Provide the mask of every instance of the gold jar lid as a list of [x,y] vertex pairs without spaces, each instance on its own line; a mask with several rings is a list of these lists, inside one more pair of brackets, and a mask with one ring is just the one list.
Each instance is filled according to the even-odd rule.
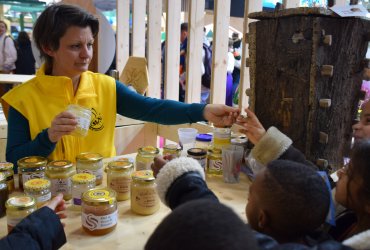
[[14,165],[13,163],[9,162],[0,162],[0,171],[12,170]]
[[117,161],[113,161],[108,163],[107,170],[119,171],[120,172],[125,172],[130,170],[133,169],[133,163],[132,163],[128,161],[123,161],[119,160]]
[[95,183],[96,179],[96,176],[88,173],[79,173],[72,176],[72,182],[78,184],[90,184]]
[[50,188],[51,184],[49,180],[45,179],[37,178],[33,179],[31,179],[26,182],[25,181],[24,187],[29,190],[38,191]]
[[138,151],[141,155],[148,156],[155,156],[159,154],[159,149],[155,147],[151,146],[148,146],[140,148],[139,147]]
[[65,171],[70,169],[74,167],[73,166],[72,162],[71,162],[67,160],[57,160],[50,162],[47,166],[47,170],[58,171]]
[[20,196],[15,196],[8,199],[6,203],[6,208],[12,210],[25,210],[36,206],[36,201],[33,197],[26,195],[18,195]]
[[76,161],[82,162],[85,163],[92,163],[97,162],[103,159],[103,158],[99,153],[85,152],[86,153],[82,153],[76,156]]
[[154,175],[152,170],[142,170],[138,171],[135,171],[132,175],[132,177],[133,181],[138,182],[153,182],[155,179]]
[[116,193],[114,190],[107,188],[95,188],[87,191],[83,193],[82,198],[83,202],[87,204],[87,205],[96,206],[111,204],[115,203],[116,201]]
[[196,156],[205,156],[207,155],[207,151],[205,149],[201,148],[191,148],[189,149],[188,149],[187,153],[189,154],[187,155]]
[[181,151],[181,147],[179,145],[175,144],[168,144],[164,146],[163,149],[163,150],[176,151]]
[[47,159],[45,157],[37,156],[30,156],[22,158],[19,160],[17,162],[18,167],[23,171],[25,171],[22,169],[32,169],[32,171],[43,170],[44,170],[47,163]]

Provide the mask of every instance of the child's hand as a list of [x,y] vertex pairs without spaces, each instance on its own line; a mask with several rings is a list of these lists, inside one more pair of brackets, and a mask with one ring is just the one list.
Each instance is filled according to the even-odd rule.
[[[53,210],[59,217],[61,219],[66,218],[67,216],[65,213],[65,211],[66,207],[65,202],[63,199],[63,194],[60,193],[47,203],[43,206],[46,206]],[[62,222],[63,226],[65,226],[64,222],[63,224]]]
[[156,177],[160,170],[170,159],[169,159],[165,157],[158,156],[154,158],[154,162],[152,163],[151,168],[152,168],[154,177]]
[[245,108],[245,112],[247,113],[247,117],[239,116],[237,119],[237,124],[243,126],[244,128],[245,129],[240,129],[240,132],[244,133],[253,144],[254,144],[258,143],[261,138],[265,135],[266,131],[265,129],[259,121],[255,114],[250,110],[247,108]]

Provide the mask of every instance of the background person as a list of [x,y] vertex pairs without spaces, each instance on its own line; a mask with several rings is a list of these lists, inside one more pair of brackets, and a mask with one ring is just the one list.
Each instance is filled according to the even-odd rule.
[[35,59],[33,55],[31,45],[31,41],[26,31],[20,31],[17,39],[18,49],[18,58],[16,62],[16,66],[15,73],[18,74],[32,75],[35,74]]

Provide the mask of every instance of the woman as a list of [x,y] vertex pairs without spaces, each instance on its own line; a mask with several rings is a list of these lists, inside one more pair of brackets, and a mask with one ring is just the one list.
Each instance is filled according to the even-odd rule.
[[26,31],[20,31],[17,39],[18,49],[18,58],[16,62],[16,66],[15,73],[18,74],[22,74],[31,75],[35,74],[35,59],[33,55],[31,45],[31,41]]
[[[34,40],[45,62],[37,72],[36,77],[14,89],[2,98],[10,104],[8,126],[7,161],[15,163],[22,157],[36,155],[47,157],[51,160],[64,159],[75,161],[75,156],[80,153],[89,151],[99,153],[105,157],[115,156],[114,139],[114,131],[116,119],[116,113],[135,119],[166,124],[175,124],[188,123],[207,120],[221,126],[230,125],[235,119],[239,111],[235,108],[217,105],[185,104],[167,100],[159,100],[142,96],[131,91],[120,82],[115,82],[113,78],[100,74],[87,71],[92,58],[94,39],[97,35],[99,27],[98,19],[79,7],[68,5],[56,4],[50,6],[41,14],[36,23],[33,32]],[[64,111],[69,104],[77,104],[88,108],[92,111],[93,115],[88,135],[83,138],[74,137],[69,135],[76,127],[77,123],[76,118],[69,112]]]

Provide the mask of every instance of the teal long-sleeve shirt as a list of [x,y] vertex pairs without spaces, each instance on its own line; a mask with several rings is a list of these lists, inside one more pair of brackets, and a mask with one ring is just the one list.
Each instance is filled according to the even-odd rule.
[[[204,120],[203,113],[205,104],[187,104],[170,100],[164,100],[147,97],[142,96],[130,90],[123,84],[117,81],[116,83],[117,101],[117,113],[130,118],[145,121],[169,125],[174,124],[191,123]],[[52,153],[56,146],[56,143],[51,142],[48,137],[47,128],[39,133],[33,141],[31,138],[28,120],[14,108],[10,107],[8,117],[8,137],[6,151],[6,160],[13,163],[16,167],[16,162],[23,157],[34,155],[46,157]]]

